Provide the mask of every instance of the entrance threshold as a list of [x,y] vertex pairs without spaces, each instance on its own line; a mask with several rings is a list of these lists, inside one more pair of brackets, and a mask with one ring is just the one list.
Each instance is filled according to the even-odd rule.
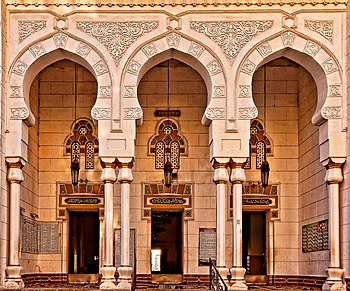
[[68,282],[71,283],[85,284],[88,283],[98,283],[98,274],[68,274]]
[[266,285],[267,283],[267,276],[265,275],[245,275],[245,280],[248,286],[249,285]]
[[152,283],[161,284],[179,284],[183,283],[183,278],[182,274],[152,274],[151,281]]

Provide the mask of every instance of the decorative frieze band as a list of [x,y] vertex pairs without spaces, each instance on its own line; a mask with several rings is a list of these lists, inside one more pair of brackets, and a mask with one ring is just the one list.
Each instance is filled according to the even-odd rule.
[[95,38],[102,44],[106,47],[107,50],[114,60],[116,65],[117,65],[127,49],[139,38],[159,27],[159,21],[121,22],[104,22],[82,21],[78,21],[76,24],[77,28],[89,35]]
[[342,116],[342,107],[338,106],[340,107],[324,107],[322,110],[322,116],[327,119],[340,119]]
[[258,116],[258,112],[257,108],[253,107],[249,107],[247,108],[239,108],[239,119],[252,119],[257,117]]
[[127,120],[138,119],[142,117],[142,109],[138,107],[134,108],[124,108],[124,119]]
[[37,32],[46,27],[46,20],[26,20],[24,21],[18,21],[19,43],[20,42],[21,42],[28,37],[36,32]]
[[206,111],[206,115],[208,119],[214,120],[219,119],[225,119],[225,108],[208,108]]
[[248,42],[261,33],[271,28],[272,28],[274,22],[271,20],[262,21],[262,20],[255,21],[236,21],[228,22],[224,21],[212,22],[204,22],[190,21],[190,28],[206,36],[216,43],[221,49],[225,55],[228,61],[232,64],[234,60],[237,56],[240,51]]
[[92,113],[92,117],[97,120],[107,120],[111,118],[111,110],[108,108],[93,108]]
[[15,120],[20,120],[25,119],[29,116],[29,112],[27,108],[11,108],[10,111],[10,119]]
[[329,41],[329,42],[333,43],[334,21],[333,23],[333,20],[305,20],[305,27],[312,31],[313,31],[319,34]]

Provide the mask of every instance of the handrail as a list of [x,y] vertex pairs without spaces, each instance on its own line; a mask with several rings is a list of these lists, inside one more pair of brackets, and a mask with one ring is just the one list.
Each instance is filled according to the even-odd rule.
[[228,289],[228,288],[225,282],[222,278],[216,267],[213,262],[211,258],[209,260],[210,282],[210,286],[208,287],[212,290],[222,290],[227,291]]

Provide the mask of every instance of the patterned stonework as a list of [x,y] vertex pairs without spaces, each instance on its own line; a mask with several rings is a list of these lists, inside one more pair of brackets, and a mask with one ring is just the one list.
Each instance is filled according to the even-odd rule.
[[223,108],[209,108],[208,110],[207,108],[206,114],[207,118],[212,120],[219,119],[224,119],[225,117],[225,109]]
[[68,36],[66,34],[62,33],[59,33],[57,34],[53,37],[54,41],[55,44],[57,48],[65,48],[66,44],[68,40]]
[[272,53],[272,50],[269,43],[268,42],[264,42],[266,43],[263,43],[257,47],[257,50],[262,57],[265,57]]
[[328,95],[332,97],[338,97],[342,96],[341,89],[341,85],[329,85]]
[[140,22],[90,22],[80,21],[76,23],[77,28],[85,33],[90,35],[97,39],[99,42],[105,46],[107,50],[114,60],[116,65],[117,65],[127,49],[139,38],[145,34],[150,32],[158,27],[159,24],[158,21]]
[[329,58],[322,63],[322,65],[326,73],[326,74],[330,74],[338,70],[337,65],[333,59],[333,58],[329,57],[331,58]]
[[191,42],[190,49],[189,47],[188,53],[192,55],[197,58],[199,58],[205,49],[200,45],[195,42]]
[[20,59],[15,65],[13,69],[13,72],[18,75],[23,76],[25,72],[28,67],[28,65],[22,61]]
[[320,46],[311,41],[307,41],[306,46],[305,44],[304,52],[308,54],[313,57],[315,57],[317,53],[318,53],[321,48]]
[[18,98],[22,97],[22,86],[11,86],[11,88],[10,97],[14,98]]
[[76,52],[81,56],[84,58],[86,58],[86,56],[90,53],[91,49],[91,47],[86,44],[82,42],[81,41],[76,49]]
[[327,119],[338,119],[342,117],[342,108],[340,107],[324,107],[322,111],[322,116]]
[[135,86],[125,86],[125,90],[124,97],[131,98],[137,97],[136,96],[136,91],[137,91]]
[[211,75],[215,75],[221,73],[222,71],[222,69],[218,61],[215,60],[211,62],[207,65],[207,67]]
[[226,95],[225,90],[225,86],[214,86],[214,97],[225,97]]
[[198,22],[194,21],[190,22],[190,28],[196,31],[205,35],[215,42],[222,50],[226,57],[228,61],[232,64],[234,60],[240,51],[248,42],[261,33],[273,27],[273,20],[268,20],[266,21],[253,21],[213,22]]
[[93,65],[93,66],[96,72],[97,77],[98,76],[104,74],[108,72],[108,70],[107,66],[103,60],[98,61],[96,64]]
[[177,48],[181,39],[181,36],[175,33],[172,33],[168,35],[167,34],[166,38],[169,48]]
[[92,117],[97,120],[99,120],[110,119],[111,115],[111,110],[108,108],[94,108],[92,111]]
[[294,43],[296,36],[294,33],[290,32],[286,32],[281,35],[281,37],[284,47],[293,47],[294,45]]
[[22,119],[26,119],[29,115],[28,109],[26,108],[11,108],[10,113],[11,111],[10,119],[17,120]]
[[305,20],[305,27],[319,34],[329,41],[329,42],[333,43],[333,32],[334,28],[333,20],[322,20],[324,21],[318,20]]
[[29,48],[30,52],[32,53],[35,58],[37,58],[45,53],[45,48],[44,48],[42,43],[39,43]]
[[141,108],[125,108],[124,111],[124,118],[125,120],[134,119],[138,119],[142,117],[142,112]]
[[99,91],[99,97],[104,98],[110,98],[111,96],[111,87],[109,86],[100,86]]
[[257,108],[253,107],[249,107],[251,108],[239,108],[239,119],[252,119],[257,117],[258,115],[258,113]]
[[254,73],[256,66],[253,62],[248,59],[243,63],[241,70],[241,72],[246,73],[244,74],[252,75]]
[[46,27],[46,20],[28,20],[24,21],[18,21],[19,41],[20,42],[21,42],[28,37],[36,32],[37,32]]
[[158,49],[154,42],[150,43],[146,45],[142,48],[142,50],[147,57],[149,58],[156,54],[158,51]]
[[239,97],[251,97],[251,89],[250,85],[239,85],[240,93],[239,92]]

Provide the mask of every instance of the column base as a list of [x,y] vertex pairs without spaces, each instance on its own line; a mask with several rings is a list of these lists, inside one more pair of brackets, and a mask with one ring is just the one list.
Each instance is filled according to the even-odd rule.
[[118,268],[118,273],[119,275],[117,289],[120,290],[131,290],[132,288],[132,277],[133,269],[129,266],[122,266]]
[[229,290],[244,291],[248,290],[244,277],[245,272],[246,272],[245,268],[241,267],[232,267],[230,270],[231,275],[231,279],[230,281],[231,285],[228,288]]
[[7,276],[7,277],[5,281],[4,286],[7,289],[20,289],[24,288],[24,283],[21,277],[21,272],[23,268],[20,266],[9,266],[5,268]]
[[101,272],[102,276],[101,283],[99,287],[99,289],[117,290],[117,286],[114,284],[116,281],[114,276],[116,271],[116,268],[112,266],[105,266],[101,268]]
[[229,282],[228,277],[228,276],[230,273],[229,268],[223,267],[217,267],[218,272],[223,280],[228,287]]
[[346,291],[346,285],[343,279],[344,270],[343,270],[339,268],[329,268],[327,269],[326,270],[326,274],[327,272],[328,276],[325,282],[322,287],[322,290],[325,291]]

